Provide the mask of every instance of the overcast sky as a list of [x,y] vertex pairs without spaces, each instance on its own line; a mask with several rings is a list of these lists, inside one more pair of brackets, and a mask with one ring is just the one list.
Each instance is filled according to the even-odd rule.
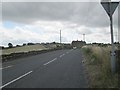
[[[70,43],[74,40],[83,40],[83,34],[85,34],[85,41],[88,43],[98,42],[99,43],[111,43],[110,34],[109,22],[109,18],[107,14],[100,3],[100,2],[50,2],[28,2],[28,0],[25,1],[27,2],[9,2],[5,0],[1,3],[2,7],[2,23],[0,20],[0,45],[2,45],[6,46],[10,42],[14,44],[14,45],[19,44],[21,44],[31,42],[37,43],[48,42],[59,42],[59,37],[60,29],[62,32],[62,42],[65,43]],[[118,20],[120,20],[120,17],[118,17],[119,9],[117,8],[113,16],[114,26],[114,40],[118,42],[118,25]]]

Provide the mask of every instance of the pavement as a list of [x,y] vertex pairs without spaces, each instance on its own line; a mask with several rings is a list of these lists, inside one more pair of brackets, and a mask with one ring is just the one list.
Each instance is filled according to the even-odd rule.
[[0,86],[0,88],[87,88],[87,81],[85,77],[84,69],[82,61],[83,60],[82,55],[80,49],[69,49],[65,50],[61,50],[53,51],[50,52],[37,55],[23,58],[15,60],[8,62],[3,63],[2,68],[0,68],[0,69],[2,72],[2,86]]

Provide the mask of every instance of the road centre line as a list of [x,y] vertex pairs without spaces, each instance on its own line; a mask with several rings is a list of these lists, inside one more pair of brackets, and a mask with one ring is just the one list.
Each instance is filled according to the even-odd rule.
[[13,67],[13,65],[5,67],[4,68],[0,68],[0,70],[8,68]]
[[59,56],[62,57],[62,55]]
[[45,65],[46,65],[58,59],[56,58],[54,58],[54,59],[44,64]]
[[60,58],[64,56],[66,54],[62,54],[61,56],[60,54]]
[[34,71],[29,71],[29,72],[13,80],[7,83],[2,86],[0,86],[0,88],[1,88],[5,87],[14,82],[24,77],[33,72]]
[[70,52],[65,52],[68,54]]

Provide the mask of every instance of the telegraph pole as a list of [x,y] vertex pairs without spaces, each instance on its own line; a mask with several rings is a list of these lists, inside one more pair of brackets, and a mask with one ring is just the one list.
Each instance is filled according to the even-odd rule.
[[60,45],[61,43],[61,29],[60,31]]
[[83,40],[85,43],[85,34],[83,34]]

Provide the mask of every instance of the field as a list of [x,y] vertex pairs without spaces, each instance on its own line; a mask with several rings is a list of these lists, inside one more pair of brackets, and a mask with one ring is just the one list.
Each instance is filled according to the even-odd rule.
[[94,46],[84,46],[82,49],[82,50],[84,54],[84,58],[83,62],[85,66],[85,68],[87,75],[88,83],[90,88],[117,88],[118,86],[118,72],[114,74],[111,73],[111,68],[110,57],[110,53],[111,47],[107,47],[106,45],[106,47]]
[[25,52],[34,51],[38,51],[48,49],[50,49],[42,45],[25,45],[27,46],[17,47],[7,49],[3,49],[2,51],[2,55],[7,55],[13,53]]

